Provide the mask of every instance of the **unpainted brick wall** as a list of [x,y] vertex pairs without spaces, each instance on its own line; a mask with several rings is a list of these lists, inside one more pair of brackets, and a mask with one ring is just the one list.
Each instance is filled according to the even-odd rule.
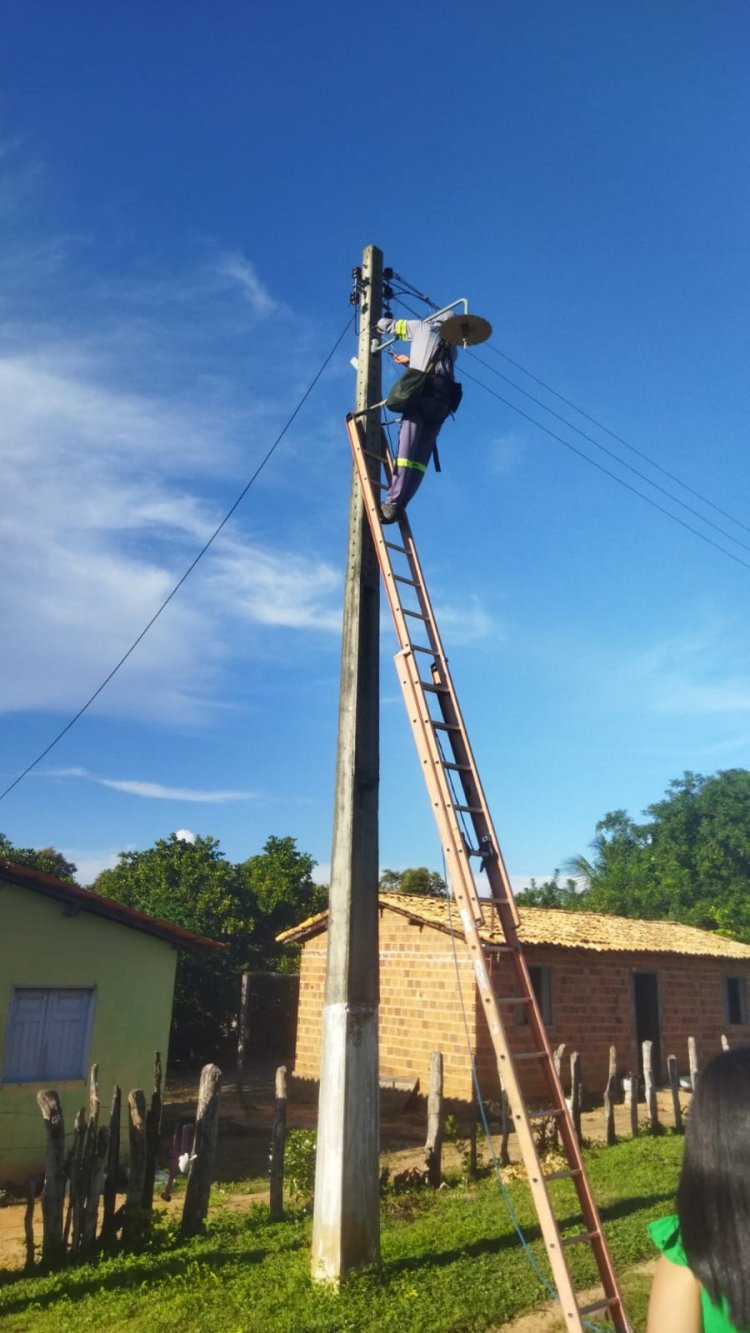
[[[527,946],[524,952],[528,964],[552,969],[552,1019],[547,1031],[552,1048],[565,1043],[564,1081],[567,1087],[568,1056],[574,1049],[581,1053],[584,1091],[601,1096],[607,1081],[610,1045],[616,1045],[619,1072],[624,1075],[637,1068],[633,975],[637,971],[657,973],[663,1078],[667,1055],[676,1054],[681,1072],[687,1072],[687,1037],[695,1036],[701,1062],[720,1050],[720,1036],[724,1030],[732,1043],[750,1040],[750,1024],[726,1028],[723,1015],[722,977],[745,976],[750,997],[750,966],[729,960],[672,955],[604,953],[547,946]],[[475,1054],[483,1096],[494,1098],[499,1092],[496,1062],[466,946],[438,929],[413,924],[394,911],[380,912],[381,993],[379,1019],[381,1076],[418,1076],[422,1092],[427,1090],[430,1052],[443,1051],[445,1096],[468,1100],[473,1096],[469,1047]],[[327,935],[323,932],[305,943],[302,954],[295,1074],[304,1078],[319,1078],[321,1027],[325,979]],[[528,1029],[516,1021],[516,1011],[510,1008],[502,1011],[512,1050],[519,1052],[530,1047]],[[515,991],[515,979],[508,959],[496,959],[492,977],[498,995]],[[524,1065],[522,1088],[529,1099],[544,1096],[542,1076]],[[458,976],[464,999],[466,1026],[459,996]]]

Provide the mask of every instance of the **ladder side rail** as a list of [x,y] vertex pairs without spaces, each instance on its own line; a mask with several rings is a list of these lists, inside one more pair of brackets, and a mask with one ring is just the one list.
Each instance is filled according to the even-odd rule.
[[[438,830],[445,842],[446,860],[453,873],[451,880],[459,909],[464,937],[472,960],[475,979],[488,1025],[502,1085],[506,1092],[520,1148],[567,1329],[583,1333],[583,1326],[578,1311],[577,1299],[565,1258],[562,1240],[551,1203],[525,1104],[487,967],[483,945],[475,922],[468,908],[471,902],[473,879],[468,860],[452,838],[449,817],[450,803],[438,802],[434,808]],[[408,670],[399,673],[410,720],[419,752],[428,751],[433,733],[419,706],[419,683]]]
[[[437,799],[433,804],[435,819],[442,839],[465,940],[468,947],[503,1087],[506,1091],[519,1144],[567,1327],[577,1331],[584,1327],[577,1318],[577,1299],[565,1258],[562,1244],[514,1061],[487,966],[488,956],[470,909],[476,897],[470,863],[455,835],[457,825],[450,817],[450,803]],[[530,1017],[529,1031],[541,1056],[552,1104],[562,1131],[563,1148],[580,1203],[583,1222],[618,1333],[629,1333],[628,1323],[617,1318],[624,1308],[594,1200],[590,1191],[575,1130],[554,1065],[554,1061],[522,949],[515,931],[510,932],[509,948]],[[409,663],[406,654],[400,654],[402,666],[399,676],[419,755],[429,753],[435,738],[420,702],[420,683],[416,665],[410,662],[411,670],[403,670]],[[433,781],[439,766],[435,764],[432,774],[425,764],[425,775],[430,794],[441,795],[439,784]]]
[[[350,439],[363,491],[363,497],[402,650],[396,657],[397,669],[439,830],[443,839],[452,882],[498,1064],[498,1071],[507,1092],[522,1154],[567,1327],[579,1333],[583,1325],[533,1136],[530,1121],[487,966],[489,956],[476,928],[484,919],[437,736],[417,663],[387,544],[383,537],[371,468],[365,458],[359,427],[348,420]],[[596,1207],[584,1170],[579,1145],[556,1070],[531,980],[516,930],[517,912],[477,773],[408,522],[404,518],[399,525],[431,648],[435,651],[434,669],[450,687],[436,696],[448,729],[446,734],[460,770],[459,775],[471,805],[479,795],[500,861],[500,876],[494,858],[485,866],[502,892],[493,891],[493,904],[504,931],[529,1019],[529,1031],[541,1059],[550,1096],[559,1119],[563,1146],[577,1192],[585,1229],[582,1237],[592,1246],[616,1333],[631,1333]],[[392,473],[393,464],[384,441],[383,465]]]
[[[507,870],[471,748],[419,558],[408,520],[404,517],[399,525],[406,555],[431,648],[434,652],[439,683],[448,690],[447,696],[439,696],[439,702],[446,724],[457,727],[457,732],[448,734],[456,763],[470,771],[470,776],[463,772],[458,774],[468,805],[480,809],[481,815],[471,815],[478,846],[487,845],[490,854],[482,861],[493,899],[506,901],[513,922],[517,925],[519,920]],[[389,550],[383,534],[378,505],[367,469],[361,430],[359,422],[350,416],[346,425],[365,496],[365,504],[385,585],[387,597],[401,647],[411,646],[412,642]],[[393,473],[393,462],[384,433],[382,439],[382,459],[389,480]]]
[[440,751],[420,687],[419,671],[413,656],[408,650],[401,650],[394,659],[419,758],[446,860],[453,871],[453,883],[461,887],[457,891],[463,901],[459,902],[462,919],[470,907],[472,919],[484,924],[484,913],[477,893],[461,826],[454,808]]
[[543,1069],[552,1106],[560,1107],[562,1113],[557,1120],[565,1158],[573,1172],[572,1182],[576,1192],[586,1230],[592,1234],[591,1243],[606,1296],[619,1302],[621,1310],[624,1310],[621,1292],[604,1234],[601,1219],[586,1173],[580,1145],[552,1054],[546,1030],[521,943],[513,931],[512,962],[516,972],[519,990],[529,1000],[523,1008],[537,1048],[546,1047],[550,1058],[544,1061]]

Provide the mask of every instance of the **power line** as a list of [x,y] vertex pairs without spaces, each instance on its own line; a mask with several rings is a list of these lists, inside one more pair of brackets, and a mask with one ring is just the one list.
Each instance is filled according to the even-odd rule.
[[736,563],[750,569],[750,563],[725,548],[704,533],[675,514],[597,461],[503,396],[463,369],[462,376],[470,379],[532,424],[562,444],[572,452],[637,496],[661,513],[725,555]]
[[641,458],[670,479],[719,513],[750,533],[750,526],[716,504],[702,493],[665,468],[654,459],[619,435],[523,366],[493,344],[487,343],[488,348],[531,379],[605,433]]
[[[650,478],[636,467],[622,459],[612,450],[562,416],[501,372],[484,361],[475,353],[466,348],[469,355],[481,365],[513,387],[517,391],[562,423],[614,460],[621,466],[627,469],[698,519],[746,551],[750,552],[750,545],[728,532],[722,527],[687,503],[681,500],[665,487]],[[700,499],[704,499],[697,491],[690,492],[697,495]],[[675,478],[679,485],[686,485]],[[646,455],[640,455],[650,461]],[[709,505],[712,501],[704,500]],[[740,520],[731,520],[738,523]]]
[[354,316],[352,315],[300,399],[273,443],[227,512],[154,614],[127,650],[101,683],[75,714],[50,742],[0,794],[0,802],[42,761],[92,705],[138,646],[186,581],[228,522],[277,448],[327,367],[352,324]]
[[[532,424],[562,444],[579,457],[646,502],[653,508],[698,537],[735,562],[750,569],[750,563],[727,549],[704,533],[604,466],[551,429],[525,412],[514,403],[495,391],[464,369],[461,376],[471,380]],[[578,434],[605,453],[621,466],[626,468],[696,517],[701,522],[706,524],[743,549],[750,552],[750,546],[732,535],[644,474],[566,419],[504,375],[483,361],[474,353],[470,353],[475,360],[508,383],[519,392],[530,399],[564,425]],[[710,500],[675,478],[677,482],[713,508],[718,509]],[[410,313],[419,318],[418,314],[402,297],[401,302]],[[746,526],[727,513],[727,518],[741,526]],[[620,440],[607,427],[600,427],[614,438]],[[599,426],[595,419],[582,412],[581,414]],[[562,401],[569,401],[551,389]],[[499,350],[488,344],[493,350],[504,356]],[[581,411],[574,404],[570,403],[574,410]],[[646,461],[651,462],[647,455],[642,454]],[[547,388],[543,381],[537,380],[543,387]],[[634,448],[623,441],[628,448]],[[659,469],[667,474],[666,469]],[[417,295],[415,288],[411,290]],[[428,301],[426,297],[419,298]]]
[[[493,344],[488,342],[487,348],[505,360],[594,425],[614,440],[642,459],[703,503],[745,531],[750,532],[750,526],[714,502],[707,496],[668,470],[643,451],[637,448],[533,373]],[[750,552],[750,546],[692,507],[661,485],[624,460],[616,453],[592,437],[502,373],[479,358],[476,353],[469,353],[482,365],[558,420],[612,458],[621,466],[626,468],[698,519],[743,549]],[[400,275],[394,274],[404,289],[408,288],[408,293],[436,309],[435,303]],[[606,469],[600,469],[643,498],[648,499],[637,488],[631,487]],[[401,302],[409,312],[419,318],[418,314],[403,298],[404,292],[398,292]],[[502,401],[525,416],[515,405],[496,395]],[[727,555],[732,555],[718,544],[708,542]],[[677,522],[682,522],[668,510],[662,510]],[[596,465],[584,452],[580,456]],[[697,531],[688,524],[682,523],[689,531]],[[480,385],[491,392],[487,385]],[[558,438],[553,432],[547,432]]]

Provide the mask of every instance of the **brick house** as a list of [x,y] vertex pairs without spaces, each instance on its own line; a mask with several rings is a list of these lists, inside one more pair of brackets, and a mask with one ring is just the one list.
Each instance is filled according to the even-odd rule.
[[[615,1044],[622,1075],[638,1068],[641,1041],[652,1039],[656,1078],[666,1077],[666,1056],[676,1054],[681,1072],[687,1071],[687,1039],[695,1036],[700,1060],[719,1050],[722,1032],[734,1043],[750,1040],[747,999],[750,976],[750,947],[711,933],[679,924],[521,906],[520,935],[552,1046],[581,1052],[584,1089],[600,1095],[607,1081],[610,1044]],[[427,1088],[430,1052],[443,1051],[446,1097],[468,1100],[472,1092],[470,1046],[485,1096],[496,1097],[499,1092],[495,1060],[456,906],[443,899],[387,893],[380,894],[380,1079],[415,1077]],[[320,1038],[326,962],[327,913],[323,911],[278,938],[302,945],[295,1077],[319,1078]],[[511,994],[515,984],[510,962],[499,953],[491,960],[497,994]],[[506,1011],[513,1048],[524,1049],[523,1021],[516,1005]],[[482,936],[489,944],[502,940],[489,902]],[[542,1088],[525,1074],[524,1090],[530,1098]]]

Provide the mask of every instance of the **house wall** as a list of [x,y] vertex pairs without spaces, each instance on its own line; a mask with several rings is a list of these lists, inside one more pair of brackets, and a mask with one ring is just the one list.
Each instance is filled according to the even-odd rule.
[[[379,1032],[381,1077],[418,1076],[423,1092],[428,1088],[430,1054],[441,1049],[444,1057],[444,1088],[446,1097],[471,1099],[471,1069],[467,1054],[466,1033],[458,991],[457,966],[465,999],[466,1021],[472,1046],[476,1038],[476,1018],[473,1001],[474,983],[473,970],[465,949],[459,943],[455,957],[451,937],[434,929],[409,923],[406,919],[388,910],[380,912],[380,993]],[[304,944],[301,965],[299,1018],[294,1072],[297,1077],[319,1079],[322,1011],[324,999],[327,934],[323,932]]]
[[[153,1083],[153,1053],[158,1050],[167,1055],[177,951],[165,941],[86,912],[66,916],[66,905],[24,888],[4,883],[0,887],[0,922],[3,943],[0,970],[0,1081],[13,987],[95,987],[95,1001],[88,1064],[98,1063],[102,1116],[108,1116],[113,1083],[121,1085],[124,1099],[132,1088],[141,1087],[149,1094]],[[50,1083],[0,1083],[0,1181],[21,1181],[44,1167],[45,1132],[35,1093]],[[66,1136],[70,1142],[76,1110],[88,1103],[88,1079],[56,1083],[64,1114]]]
[[[581,1053],[584,1091],[601,1098],[608,1076],[610,1044],[616,1045],[619,1073],[626,1074],[638,1067],[632,975],[637,971],[657,973],[662,1075],[666,1079],[666,1057],[675,1053],[681,1072],[687,1072],[687,1038],[694,1035],[702,1062],[720,1049],[720,1035],[725,1031],[731,1042],[750,1041],[750,1025],[725,1026],[723,1010],[722,977],[744,975],[750,1001],[750,964],[733,960],[662,954],[622,954],[529,945],[523,951],[528,965],[550,968],[552,981],[552,1018],[547,1031],[552,1048],[565,1043],[568,1057],[574,1049]],[[445,1096],[469,1100],[472,1094],[470,1059],[458,991],[453,943],[449,936],[431,927],[414,925],[398,914],[387,910],[380,913],[381,996],[379,1019],[381,1076],[418,1076],[422,1091],[427,1090],[430,1051],[444,1051]],[[306,1078],[319,1078],[321,1016],[325,981],[326,935],[324,931],[303,946],[295,1073]],[[456,953],[466,1007],[469,1039],[476,1058],[483,1095],[493,1099],[499,1095],[496,1065],[485,1018],[477,999],[472,968],[465,945],[456,941]],[[517,1006],[502,1011],[512,1051],[529,1050],[528,1029],[516,1022]],[[494,960],[493,981],[497,994],[515,993],[515,978],[510,961],[501,955]],[[542,1077],[530,1066],[523,1066],[523,1091],[530,1098],[544,1096]]]
[[[608,1078],[610,1044],[616,1047],[619,1074],[624,1075],[638,1069],[633,978],[635,972],[649,972],[657,974],[659,1025],[662,1068],[657,1073],[666,1082],[668,1055],[676,1055],[680,1073],[688,1073],[688,1037],[695,1036],[700,1062],[719,1052],[721,1035],[725,1031],[732,1043],[750,1040],[750,1025],[726,1026],[723,1013],[722,977],[744,975],[750,996],[750,965],[736,960],[664,954],[620,954],[527,945],[523,952],[529,966],[549,967],[552,979],[552,1017],[546,1028],[551,1047],[566,1044],[566,1056],[577,1050],[581,1055],[584,1092],[601,1097]],[[477,1056],[482,1085],[491,1097],[497,1095],[497,1079],[489,1035],[482,1017]],[[500,958],[494,974],[496,994],[512,993],[514,984],[508,960]],[[508,1022],[512,1050],[517,1052],[528,1047],[524,1027],[514,1023],[512,1015]],[[528,1096],[540,1095],[544,1089],[540,1073],[525,1069],[523,1089]],[[564,1064],[564,1082],[567,1086],[568,1073]]]

